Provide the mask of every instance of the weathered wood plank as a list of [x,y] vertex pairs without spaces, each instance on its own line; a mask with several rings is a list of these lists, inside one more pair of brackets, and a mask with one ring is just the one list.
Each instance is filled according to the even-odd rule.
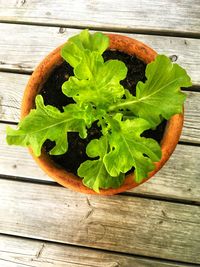
[[[142,185],[130,191],[130,192],[149,196],[154,196],[167,198],[171,198],[179,200],[200,202],[200,181],[199,176],[200,154],[200,147],[182,145],[178,145],[174,153],[167,164],[150,180]],[[2,175],[18,179],[23,178],[28,179],[26,180],[32,179],[40,181],[54,181],[44,173],[36,164],[25,148],[7,145],[5,139],[5,128],[6,124],[0,124],[0,175]]]
[[[0,120],[6,121],[17,122],[19,121],[20,113],[20,109],[22,97],[24,89],[29,77],[28,75],[17,74],[0,72]],[[185,119],[184,126],[181,139],[183,141],[196,143],[200,143],[200,119],[199,121],[200,107],[199,105],[200,101],[200,93],[196,92],[187,92],[188,97],[186,101],[185,108]]]
[[6,137],[5,133],[6,125],[1,123],[0,126],[0,175],[5,175],[14,177],[18,177],[28,179],[33,179],[45,181],[52,181],[52,179],[45,174],[37,165],[28,152],[29,151],[25,148],[14,146],[8,146],[6,142]]
[[200,137],[200,110],[199,112],[200,104],[200,93],[192,92],[188,93],[187,92],[187,97],[185,105],[185,112],[184,125],[181,137],[182,142],[183,141],[197,143],[199,143]]
[[85,266],[90,267],[128,267],[132,266],[143,267],[173,267],[178,266],[187,267],[187,264],[167,263],[163,262],[159,260],[154,260],[146,259],[141,257],[127,256],[94,250],[89,249],[81,248],[74,246],[64,245],[47,242],[45,242],[20,238],[5,236],[0,235],[0,262],[1,266],[6,267],[15,267],[17,266],[22,267],[26,266],[39,267],[81,267]]
[[[0,69],[5,70],[26,71],[31,72],[46,54],[59,45],[63,43],[71,36],[81,31],[79,30],[72,29],[53,27],[36,26],[24,25],[0,24],[1,39],[0,40]],[[167,54],[169,56],[174,56],[173,59],[188,71],[191,76],[194,85],[200,85],[200,78],[198,65],[200,61],[200,39],[168,37],[150,35],[130,34],[124,34],[126,35],[135,38],[144,42],[153,48],[159,53]]]
[[0,120],[2,120],[14,122],[18,122],[20,117],[20,109],[24,90],[30,76],[29,75],[25,75],[10,73],[6,73],[0,72]]
[[70,244],[75,244],[102,249],[148,256],[200,264],[200,206],[178,204],[162,201],[118,195],[113,197],[86,196],[78,193],[73,192],[61,187],[50,186],[46,185],[0,180],[0,201],[1,205],[0,220],[0,232],[3,233],[42,239]]
[[36,0],[32,1],[12,0],[9,1],[3,0],[0,3],[0,21],[39,23],[54,25],[60,24],[65,25],[87,27],[108,28],[132,31],[177,32],[186,33],[199,34],[200,30],[200,24],[199,20],[200,16],[200,5],[198,0],[193,0],[189,1],[185,0],[179,1],[173,1],[167,0],[163,2],[154,0],[150,1],[146,0],[137,0],[133,1],[127,0],[122,1],[118,0],[112,1],[101,0],[91,1],[87,0],[81,1],[76,0],[66,1],[60,0],[56,1],[50,0],[42,1]]

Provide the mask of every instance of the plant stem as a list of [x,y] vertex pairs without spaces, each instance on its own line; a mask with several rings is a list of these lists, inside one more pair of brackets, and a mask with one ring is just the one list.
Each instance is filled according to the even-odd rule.
[[125,102],[119,103],[112,105],[108,108],[108,111],[114,111],[114,110],[126,107],[135,103],[137,103],[141,100],[129,100],[131,101],[127,101]]

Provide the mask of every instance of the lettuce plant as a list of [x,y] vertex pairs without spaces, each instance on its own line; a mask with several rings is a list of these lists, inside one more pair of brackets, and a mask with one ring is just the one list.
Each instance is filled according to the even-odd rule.
[[86,153],[91,159],[82,163],[76,172],[82,178],[84,185],[98,192],[100,188],[106,189],[119,187],[123,182],[127,171],[135,167],[135,181],[139,183],[148,176],[149,172],[155,168],[154,162],[160,161],[161,155],[161,147],[155,140],[140,136],[144,131],[155,128],[164,119],[168,120],[173,115],[182,112],[182,106],[186,96],[180,91],[180,87],[186,87],[191,86],[191,81],[185,70],[177,64],[173,64],[168,57],[159,54],[154,61],[146,66],[146,82],[138,82],[135,96],[131,95],[119,82],[126,78],[127,68],[123,62],[116,60],[104,61],[102,54],[109,46],[109,37],[99,32],[92,35],[85,29],[80,34],[70,38],[61,51],[62,56],[74,69],[74,74],[62,86],[62,93],[74,99],[75,103],[63,107],[63,112],[50,105],[45,106],[41,95],[37,95],[35,100],[36,106],[19,124],[17,130],[7,127],[7,143],[13,145],[30,146],[36,156],[40,156],[43,144],[48,139],[56,143],[50,152],[51,156],[63,154],[68,150],[68,142],[66,137],[68,132],[78,132],[81,138],[87,138],[87,131],[93,123],[97,121],[103,135],[98,139],[93,140],[87,145]]

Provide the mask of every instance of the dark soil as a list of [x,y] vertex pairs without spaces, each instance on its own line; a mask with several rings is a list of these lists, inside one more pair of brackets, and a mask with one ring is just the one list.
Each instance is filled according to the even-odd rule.
[[[69,145],[67,153],[57,156],[50,156],[53,161],[60,166],[69,171],[77,175],[77,170],[81,163],[90,158],[85,153],[87,144],[93,139],[101,137],[101,132],[97,125],[96,121],[89,130],[88,128],[88,135],[86,139],[81,139],[77,133],[68,133],[68,141]],[[59,110],[63,111],[62,107],[70,103],[74,103],[73,99],[66,96],[62,93],[61,88],[62,84],[71,76],[73,75],[73,69],[68,63],[64,62],[64,63],[55,69],[47,81],[44,85],[40,93],[43,96],[45,105],[49,104],[59,108]],[[145,81],[145,71],[146,65],[140,60],[133,56],[128,55],[124,53],[117,51],[105,51],[103,55],[105,61],[112,59],[117,59],[123,61],[126,65],[128,69],[128,73],[126,79],[120,82],[124,87],[129,90],[131,94],[135,95],[136,85],[138,81]],[[159,142],[161,141],[164,131],[166,125],[166,121],[163,121],[157,128],[156,130],[149,130],[143,133],[143,136],[150,138],[153,138]],[[55,143],[47,140],[44,145],[45,150],[48,152],[52,149]]]
[[63,111],[62,107],[68,105],[66,104],[74,103],[73,99],[68,97],[62,93],[61,87],[62,85],[69,77],[74,75],[73,70],[73,68],[66,62],[65,62],[56,68],[43,86],[43,87],[40,92],[40,93],[43,97],[44,101],[44,104],[47,105],[47,104],[52,105],[56,107],[61,111]]

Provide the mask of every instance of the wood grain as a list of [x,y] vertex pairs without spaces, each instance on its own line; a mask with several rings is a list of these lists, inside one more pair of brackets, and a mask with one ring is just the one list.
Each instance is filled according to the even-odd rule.
[[52,181],[52,179],[45,174],[37,165],[28,152],[29,151],[25,148],[17,146],[11,146],[7,145],[6,140],[6,133],[5,135],[6,127],[8,125],[0,123],[0,175],[6,175],[6,176],[14,178],[14,177],[19,178],[17,177],[28,179],[33,179],[41,181]]
[[26,266],[37,267],[129,267],[133,266],[140,267],[175,267],[180,266],[185,267],[189,266],[187,264],[167,263],[163,262],[159,260],[153,260],[147,259],[140,257],[130,256],[126,256],[102,251],[87,249],[73,246],[58,244],[53,243],[14,237],[8,236],[4,236],[0,235],[0,262],[1,266],[6,267],[22,267]]
[[10,73],[6,73],[0,72],[0,120],[2,120],[14,122],[18,122],[20,117],[20,108],[22,100],[24,90],[30,76],[29,75],[25,75]]
[[[110,197],[86,196],[65,189],[54,184],[48,185],[52,180],[39,169],[27,152],[25,148],[15,147],[8,147],[5,143],[5,129],[6,123],[0,123],[0,176],[5,176],[0,181],[0,233],[5,234],[0,236],[0,266],[7,267],[22,267],[26,266],[39,267],[77,267],[81,266],[96,267],[128,267],[132,266],[143,267],[167,267],[200,265],[200,206],[169,202],[169,200],[200,202],[200,182],[199,178],[200,152],[200,147],[196,146],[179,144],[174,154],[164,168],[150,181],[130,192],[131,196],[121,195]],[[186,69],[190,75],[197,91],[200,87],[200,74],[198,66],[200,61],[200,39],[194,39],[200,35],[200,0],[182,1],[174,0],[158,1],[140,0],[130,1],[80,0],[66,1],[12,0],[8,1],[0,0],[0,22],[40,24],[44,26],[36,26],[4,23],[0,24],[0,71],[31,73],[44,56],[57,46],[79,31],[68,27],[89,27],[99,29],[140,33],[146,34],[124,34],[143,41],[160,53],[166,54]],[[17,74],[1,72],[0,77],[0,120],[6,122],[17,122],[19,118],[20,104],[24,88],[30,75]],[[200,92],[189,92],[185,112],[185,123],[181,140],[187,142],[200,144],[200,125],[199,114]],[[165,201],[142,198],[143,195],[166,199]],[[192,38],[169,37],[161,35],[187,36]],[[160,260],[149,259],[148,257],[160,258]],[[29,237],[36,240],[26,239],[22,237]],[[127,253],[121,255],[113,252]],[[170,263],[163,259],[170,259]],[[26,182],[19,181],[23,178]],[[138,193],[138,197],[133,196]],[[141,256],[131,256],[133,254]],[[49,25],[54,27],[45,27]],[[80,248],[84,246],[89,248]]]
[[[0,120],[12,122],[18,122],[20,115],[20,108],[24,89],[29,77],[28,75],[17,74],[0,72]],[[200,101],[200,92],[187,92],[188,97],[187,98],[185,106],[185,119],[184,126],[181,138],[182,141],[190,142],[195,143],[200,143],[200,119],[199,121],[200,107],[199,105]]]
[[102,197],[94,196],[88,196],[73,192],[61,187],[10,181],[4,180],[0,180],[0,201],[1,205],[0,220],[0,232],[6,234],[42,239],[64,243],[78,245],[134,254],[194,263],[200,263],[200,233],[199,229],[200,225],[200,207],[196,206],[179,204],[155,200],[125,196]]
[[199,106],[200,100],[200,93],[198,92],[189,92],[191,93],[187,93],[187,97],[185,105],[185,112],[184,125],[181,137],[181,140],[187,142],[199,143],[200,137],[200,110],[199,112],[200,104]]
[[[80,32],[79,30],[55,27],[33,26],[28,25],[6,24],[0,24],[0,30],[1,34],[0,43],[0,70],[6,70],[27,72],[31,72],[43,58],[47,54],[56,47],[66,41],[71,36]],[[198,66],[200,61],[200,39],[169,37],[149,35],[133,34],[124,34],[130,37],[135,38],[145,43],[156,50],[158,53],[165,54],[172,57],[175,61],[188,71],[192,79],[194,85],[200,85],[200,74]]]
[[41,1],[37,0],[28,1],[20,0],[8,0],[10,1],[2,0],[0,2],[0,21],[16,22],[37,23],[52,25],[64,25],[99,28],[120,30],[127,31],[164,32],[173,33],[183,33],[199,34],[200,30],[200,4],[198,0],[190,0],[174,1],[168,0],[164,1],[148,0],[137,0],[133,1],[127,0],[122,1],[118,0],[113,1],[99,0],[92,1],[88,0],[73,0],[68,1],[60,0],[56,1],[50,0]]
[[[199,177],[200,155],[200,147],[182,145],[178,145],[174,153],[167,164],[151,179],[149,181],[130,191],[130,193],[139,194],[156,197],[160,197],[180,200],[185,201],[194,201],[200,203],[200,181]],[[29,154],[26,148],[14,146],[7,146],[5,139],[5,128],[6,124],[0,124],[0,175],[10,177],[13,179],[22,179],[32,180],[32,179],[45,182],[53,182],[53,180],[49,177],[37,166],[35,162]]]

